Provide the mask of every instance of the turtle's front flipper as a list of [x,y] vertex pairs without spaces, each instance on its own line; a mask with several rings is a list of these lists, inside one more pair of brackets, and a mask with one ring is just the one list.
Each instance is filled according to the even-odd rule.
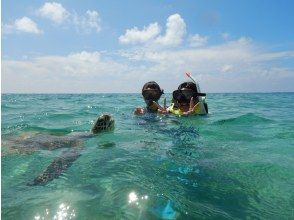
[[75,160],[81,155],[80,150],[76,149],[71,149],[67,151],[64,151],[62,155],[54,160],[45,170],[43,173],[36,177],[32,183],[31,183],[26,184],[30,186],[41,185],[46,185],[46,184],[54,179],[59,177],[66,169],[70,167]]

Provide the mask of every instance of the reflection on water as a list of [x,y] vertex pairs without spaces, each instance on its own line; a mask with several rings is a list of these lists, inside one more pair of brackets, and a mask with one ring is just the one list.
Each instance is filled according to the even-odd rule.
[[58,220],[62,220],[75,219],[76,215],[75,210],[68,205],[64,204],[66,203],[61,203],[56,211],[50,211],[50,209],[46,208],[45,211],[39,211],[43,214],[36,214],[34,217],[35,220],[47,220],[51,219]]
[[135,192],[131,192],[128,197],[129,197],[129,203],[131,203],[136,202],[137,205],[139,203],[135,201],[139,200],[138,199],[138,198]]
[[131,192],[130,194],[129,192],[128,198],[129,198],[128,202],[129,204],[134,203],[137,205],[141,204],[140,203],[140,199],[141,201],[146,200],[148,199],[148,195],[141,196],[139,199],[137,195],[135,192]]

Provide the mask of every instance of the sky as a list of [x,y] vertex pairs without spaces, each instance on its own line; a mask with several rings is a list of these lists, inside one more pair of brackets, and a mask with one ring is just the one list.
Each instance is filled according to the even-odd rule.
[[186,81],[185,72],[190,72],[200,85],[202,92],[294,92],[294,0],[248,0],[244,1],[228,0],[174,0],[132,0],[116,1],[112,0],[52,1],[28,0],[24,1],[10,0],[2,0],[1,41],[1,84],[3,93],[60,93],[141,92],[142,85],[149,81],[156,81],[167,92],[171,92],[177,88],[180,83]]

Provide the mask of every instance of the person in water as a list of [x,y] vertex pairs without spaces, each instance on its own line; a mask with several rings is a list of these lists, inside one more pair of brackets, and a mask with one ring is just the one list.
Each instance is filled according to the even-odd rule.
[[144,100],[146,104],[146,106],[145,108],[139,107],[136,108],[134,112],[134,114],[138,115],[142,115],[148,112],[149,113],[155,113],[159,111],[162,111],[166,108],[162,108],[158,103],[158,99],[159,100],[162,94],[164,94],[163,90],[160,87],[155,81],[151,81],[146,83],[145,83],[142,89],[142,95]]
[[197,87],[196,83],[192,82],[185,82],[181,84],[180,84],[178,88],[178,89],[173,92],[173,98],[172,105],[166,110],[168,113],[172,113],[178,115],[186,115],[203,114],[207,114],[208,112],[208,108],[206,103],[202,101],[202,97],[207,95],[204,93],[200,93],[198,88]]

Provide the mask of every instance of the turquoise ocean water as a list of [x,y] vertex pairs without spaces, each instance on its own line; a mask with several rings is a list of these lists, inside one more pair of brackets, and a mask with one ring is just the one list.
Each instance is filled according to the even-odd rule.
[[[139,94],[58,94],[23,95],[9,94],[2,95],[2,139],[1,156],[2,175],[1,182],[2,190],[1,199],[2,219],[230,219],[294,219],[294,93],[269,93],[267,94],[208,94],[207,99],[209,110],[209,116],[183,117],[157,115],[133,116],[133,108],[144,104]],[[44,186],[28,186],[54,159],[73,147],[78,147],[81,156],[60,176]],[[100,113],[111,113],[115,120],[115,131],[81,138],[81,134],[89,134],[90,128]],[[58,143],[56,149],[48,150],[52,144]],[[72,142],[62,143],[70,137]]]

